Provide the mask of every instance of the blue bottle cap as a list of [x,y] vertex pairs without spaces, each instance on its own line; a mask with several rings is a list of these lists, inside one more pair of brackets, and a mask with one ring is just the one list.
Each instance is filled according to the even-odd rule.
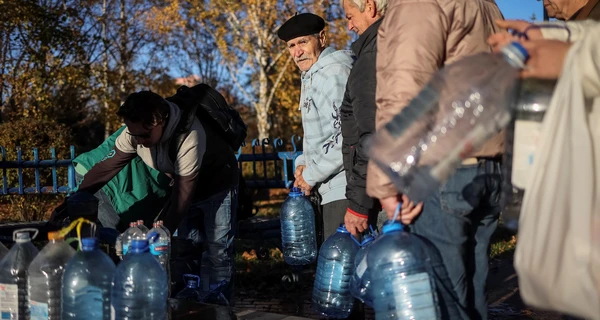
[[361,246],[364,246],[375,240],[375,237],[370,234],[368,234],[364,236],[362,242],[361,241]]
[[198,275],[190,274],[184,274],[183,277],[186,282],[186,287],[195,289],[199,287],[200,282],[200,278]]
[[290,192],[289,195],[291,197],[299,197],[303,195],[303,194],[300,188],[294,187],[293,187]]
[[529,57],[529,55],[527,51],[520,43],[516,42],[511,42],[511,43],[501,48],[501,52],[507,60],[509,64],[516,68],[521,69],[525,67],[525,64]]
[[386,234],[398,231],[403,231],[403,227],[402,223],[398,222],[387,222],[387,223],[383,225],[382,230],[383,234]]
[[82,251],[92,251],[98,248],[98,239],[93,237],[89,237],[87,238],[83,238],[81,241],[82,247]]
[[155,231],[148,233],[147,238],[148,242],[154,242],[158,240],[159,240],[159,236],[158,232]]
[[336,231],[340,233],[348,233],[350,232],[346,229],[345,224],[342,223],[337,229]]
[[132,240],[131,244],[128,250],[133,253],[138,253],[149,252],[149,247],[148,240],[142,239],[136,239]]
[[527,50],[518,42],[511,42],[511,45],[519,51],[523,58],[523,61],[527,61],[529,58],[529,54]]

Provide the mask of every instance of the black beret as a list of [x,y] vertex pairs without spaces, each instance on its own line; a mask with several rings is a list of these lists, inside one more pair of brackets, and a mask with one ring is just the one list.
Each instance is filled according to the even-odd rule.
[[278,37],[286,42],[292,39],[299,37],[318,33],[323,30],[325,26],[325,22],[322,18],[317,15],[310,13],[302,13],[294,16],[288,20],[281,26],[277,32]]

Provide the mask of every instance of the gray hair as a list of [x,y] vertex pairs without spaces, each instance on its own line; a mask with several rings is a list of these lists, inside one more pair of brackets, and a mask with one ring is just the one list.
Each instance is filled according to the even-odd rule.
[[[382,17],[383,17],[387,8],[388,4],[388,0],[373,0],[375,4],[377,11],[378,14]],[[343,8],[344,2],[345,1],[350,1],[355,5],[357,6],[360,11],[360,12],[364,12],[366,4],[366,0],[340,0],[340,3]]]

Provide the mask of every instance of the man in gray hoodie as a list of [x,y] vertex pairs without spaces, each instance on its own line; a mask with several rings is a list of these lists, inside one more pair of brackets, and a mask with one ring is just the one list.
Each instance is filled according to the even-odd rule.
[[285,41],[289,51],[300,70],[302,83],[300,105],[304,133],[303,154],[296,159],[295,186],[299,187],[307,194],[317,191],[321,198],[323,218],[324,239],[334,233],[339,224],[343,223],[348,203],[345,197],[346,179],[343,165],[340,108],[343,100],[346,84],[354,59],[352,52],[347,50],[336,51],[334,48],[328,47],[324,30],[325,22],[321,17],[310,13],[296,14],[283,24],[278,31],[279,38]]

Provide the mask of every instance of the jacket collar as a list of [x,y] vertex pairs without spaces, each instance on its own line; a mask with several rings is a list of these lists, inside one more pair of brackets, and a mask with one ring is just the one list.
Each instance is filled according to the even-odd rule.
[[181,115],[181,110],[177,105],[172,102],[165,100],[169,104],[170,110],[167,125],[164,130],[161,138],[159,142],[168,142],[175,131],[180,119]]
[[365,30],[365,32],[361,35],[359,37],[351,46],[352,49],[356,56],[360,56],[362,50],[368,46],[373,42],[376,41],[378,28],[382,22],[383,18],[380,18]]

